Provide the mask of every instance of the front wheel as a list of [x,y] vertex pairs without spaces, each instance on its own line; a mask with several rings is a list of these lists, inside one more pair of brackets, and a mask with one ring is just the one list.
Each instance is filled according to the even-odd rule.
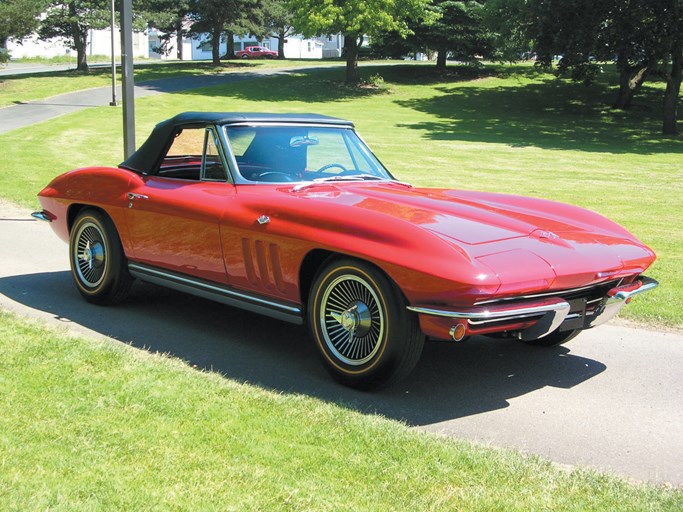
[[394,283],[373,266],[361,261],[345,259],[331,262],[320,271],[313,284],[308,303],[308,317],[309,329],[327,368],[336,379],[346,385],[361,389],[376,389],[390,384],[408,375],[419,359],[424,343],[424,336],[420,330],[417,317],[406,309],[406,301]]
[[99,211],[88,209],[78,215],[71,230],[69,251],[72,276],[79,291],[86,301],[96,304],[107,305],[119,302],[125,298],[131,286],[133,279],[128,272],[126,265],[126,260],[116,228],[109,217]]

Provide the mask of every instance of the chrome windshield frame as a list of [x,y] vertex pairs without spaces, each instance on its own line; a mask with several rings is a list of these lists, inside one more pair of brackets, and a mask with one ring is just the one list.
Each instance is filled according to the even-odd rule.
[[225,151],[233,183],[237,184],[252,185],[285,185],[294,186],[311,182],[310,178],[292,181],[266,181],[250,180],[243,176],[240,171],[236,156],[228,134],[228,128],[252,128],[267,127],[280,128],[285,127],[322,129],[339,132],[346,135],[351,134],[353,144],[355,149],[376,168],[383,176],[378,175],[378,180],[396,181],[390,172],[371,150],[355,130],[353,126],[318,123],[286,122],[237,122],[228,123],[217,126],[220,138]]

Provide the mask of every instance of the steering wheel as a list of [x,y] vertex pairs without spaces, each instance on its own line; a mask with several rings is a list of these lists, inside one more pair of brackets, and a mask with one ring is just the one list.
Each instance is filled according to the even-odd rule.
[[262,173],[257,176],[257,181],[272,182],[291,182],[295,181],[293,177],[286,173],[269,171],[271,172],[266,172]]
[[338,174],[349,172],[348,171],[348,169],[347,169],[342,165],[338,163],[331,163],[323,166],[319,168],[316,172],[318,173],[322,173],[328,170],[333,168],[337,168],[341,169],[341,173]]

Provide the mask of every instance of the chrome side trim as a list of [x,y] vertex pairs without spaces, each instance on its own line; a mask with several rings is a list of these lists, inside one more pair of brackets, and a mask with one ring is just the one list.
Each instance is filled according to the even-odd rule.
[[284,303],[239,291],[234,290],[229,287],[190,276],[169,271],[137,263],[129,262],[128,267],[130,274],[142,280],[176,290],[212,300],[228,305],[299,325],[303,325],[303,312],[301,307],[293,306]]
[[39,220],[47,222],[52,222],[52,218],[51,218],[45,214],[47,213],[43,209],[42,211],[38,211],[31,213],[31,216]]

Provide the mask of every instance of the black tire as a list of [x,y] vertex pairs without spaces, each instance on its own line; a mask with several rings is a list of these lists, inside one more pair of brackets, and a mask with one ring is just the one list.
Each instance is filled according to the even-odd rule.
[[574,338],[581,333],[581,329],[576,329],[578,330],[556,331],[552,332],[544,337],[532,340],[525,340],[524,343],[534,346],[551,347],[566,343]]
[[240,57],[243,59],[249,59],[249,55],[245,54],[244,54]]
[[110,305],[120,302],[125,299],[130,288],[133,280],[127,269],[126,260],[116,228],[108,216],[96,210],[86,209],[78,215],[71,229],[69,249],[69,257],[72,275],[78,290],[86,301],[100,305]]
[[424,345],[424,334],[420,331],[418,317],[406,309],[406,301],[394,283],[373,266],[365,262],[348,259],[340,259],[327,264],[318,274],[312,286],[307,309],[309,329],[327,368],[336,380],[351,387],[367,390],[380,388],[402,379],[410,373],[419,359]]

